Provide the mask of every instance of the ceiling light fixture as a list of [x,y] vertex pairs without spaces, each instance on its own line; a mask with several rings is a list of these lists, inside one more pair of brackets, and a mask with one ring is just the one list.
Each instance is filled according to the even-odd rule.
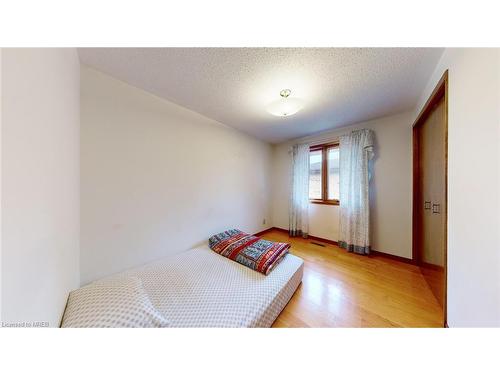
[[297,98],[290,98],[291,90],[289,89],[285,89],[280,92],[281,98],[271,103],[267,108],[268,112],[276,116],[281,116],[281,117],[293,115],[299,111],[303,108],[303,104],[301,99]]

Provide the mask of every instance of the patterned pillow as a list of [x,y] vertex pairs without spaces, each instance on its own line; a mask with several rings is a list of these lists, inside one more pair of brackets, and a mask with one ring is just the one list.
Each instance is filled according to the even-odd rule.
[[232,229],[209,237],[209,247],[218,254],[228,258],[254,270],[267,275],[277,266],[288,252],[291,245],[287,243],[283,243],[268,241],[241,231],[237,229]]
[[103,328],[138,327],[142,328],[153,327],[169,327],[169,322],[155,308],[143,288],[141,280],[136,277],[126,277],[121,279],[97,281],[70,293],[61,327],[81,328],[94,327]]

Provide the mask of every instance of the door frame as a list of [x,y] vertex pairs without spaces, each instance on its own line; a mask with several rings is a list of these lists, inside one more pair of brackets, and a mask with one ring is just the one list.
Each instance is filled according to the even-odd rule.
[[417,224],[421,222],[420,208],[421,202],[419,202],[420,192],[420,179],[421,173],[419,153],[419,141],[418,132],[429,116],[435,105],[444,97],[444,113],[445,165],[445,203],[444,220],[445,224],[444,233],[444,265],[443,318],[444,326],[447,327],[447,254],[448,250],[447,246],[448,204],[448,70],[446,70],[439,81],[413,124],[413,194],[412,217],[412,257],[415,264],[419,266],[421,265],[419,257],[419,241],[421,237],[421,227]]

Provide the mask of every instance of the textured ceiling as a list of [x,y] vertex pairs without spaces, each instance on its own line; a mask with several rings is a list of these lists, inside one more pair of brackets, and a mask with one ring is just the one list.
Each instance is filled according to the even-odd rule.
[[[443,50],[427,48],[81,48],[79,52],[81,62],[137,87],[264,140],[273,143],[404,111],[414,107]],[[293,96],[302,98],[305,102],[304,109],[291,117],[276,117],[266,112],[266,106],[279,97],[279,91],[285,88],[291,89]]]

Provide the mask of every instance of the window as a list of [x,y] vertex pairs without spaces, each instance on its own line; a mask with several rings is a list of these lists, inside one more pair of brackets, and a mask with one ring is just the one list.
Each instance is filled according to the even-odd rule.
[[309,187],[309,199],[322,199],[322,157],[323,155],[321,150],[315,150],[310,152]]
[[339,180],[339,146],[327,148],[327,162],[328,178],[327,185],[328,189],[327,200],[339,200],[339,189],[340,185]]
[[309,198],[312,203],[339,205],[339,149],[338,144],[326,144],[324,145],[312,146],[310,149],[310,164],[309,187]]

